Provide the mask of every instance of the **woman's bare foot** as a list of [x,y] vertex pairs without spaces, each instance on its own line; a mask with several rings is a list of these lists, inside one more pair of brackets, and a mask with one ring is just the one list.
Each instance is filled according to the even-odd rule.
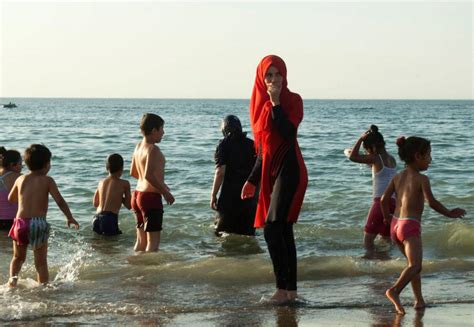
[[270,299],[266,302],[273,304],[280,304],[284,303],[288,301],[288,295],[286,290],[281,289],[277,289]]
[[426,302],[425,304],[424,299],[420,299],[422,300],[418,300],[414,302],[414,306],[413,306],[415,310],[421,310],[425,309],[426,305]]
[[18,276],[14,276],[10,277],[7,284],[9,288],[15,288],[17,285],[18,280]]
[[298,298],[297,291],[287,291],[287,297],[288,301],[294,301]]
[[405,315],[405,311],[401,303],[399,298],[399,294],[392,288],[391,288],[386,291],[386,295],[389,300],[393,303],[397,312],[397,313]]

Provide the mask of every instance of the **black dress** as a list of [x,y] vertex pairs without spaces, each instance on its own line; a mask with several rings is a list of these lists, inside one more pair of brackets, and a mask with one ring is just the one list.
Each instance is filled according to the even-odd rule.
[[215,161],[216,167],[226,166],[225,174],[219,197],[217,203],[216,228],[216,234],[223,232],[247,235],[255,235],[254,220],[257,202],[257,197],[245,200],[241,200],[241,192],[242,188],[254,166],[256,158],[253,140],[246,137],[246,133],[232,133],[219,142],[215,154]]

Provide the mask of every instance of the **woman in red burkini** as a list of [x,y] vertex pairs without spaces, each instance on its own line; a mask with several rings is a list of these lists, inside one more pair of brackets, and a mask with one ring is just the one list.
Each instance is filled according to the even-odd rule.
[[258,158],[251,174],[244,185],[242,191],[242,198],[249,198],[254,195],[256,187],[260,182],[260,191],[255,222],[255,228],[264,228],[264,235],[272,261],[276,280],[277,289],[270,300],[273,304],[296,300],[297,296],[297,261],[296,250],[293,232],[293,224],[297,221],[307,185],[307,172],[297,140],[297,129],[303,117],[303,103],[301,98],[298,94],[290,92],[287,86],[287,72],[285,62],[279,57],[272,54],[263,58],[258,66],[250,104],[250,119],[255,141]]

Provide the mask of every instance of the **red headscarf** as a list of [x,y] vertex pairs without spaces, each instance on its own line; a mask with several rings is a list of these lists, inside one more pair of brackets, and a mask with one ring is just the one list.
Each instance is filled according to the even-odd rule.
[[[283,77],[280,98],[281,107],[289,121],[297,128],[302,120],[303,116],[303,103],[301,97],[297,94],[289,91],[287,84],[287,72],[285,62],[279,57],[274,55],[270,55],[263,58],[257,67],[256,76],[250,103],[250,118],[251,126],[254,134],[256,150],[262,154],[262,172],[260,192],[255,223],[255,227],[263,227],[265,222],[270,202],[270,197],[273,188],[274,178],[280,167],[284,158],[285,151],[292,145],[287,140],[283,139],[273,127],[271,121],[271,112],[272,106],[265,82],[265,75],[270,66],[274,66]],[[288,222],[294,222],[298,219],[298,215],[302,204],[307,184],[307,171],[297,142],[295,138],[295,148],[298,161],[300,180],[289,211]]]

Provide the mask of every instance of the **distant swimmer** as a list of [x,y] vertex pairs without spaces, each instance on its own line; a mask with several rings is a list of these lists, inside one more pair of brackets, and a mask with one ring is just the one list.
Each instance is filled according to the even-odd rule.
[[[391,238],[398,246],[401,252],[407,259],[407,265],[401,273],[395,284],[386,291],[386,296],[394,305],[397,313],[406,314],[399,297],[404,288],[411,282],[415,300],[414,309],[424,309],[425,303],[422,295],[421,284],[422,256],[421,225],[421,219],[424,208],[424,201],[428,202],[429,206],[442,215],[452,218],[459,218],[465,216],[466,210],[459,208],[449,210],[436,200],[432,193],[429,178],[420,172],[427,170],[431,162],[431,146],[429,140],[419,137],[413,136],[408,138],[402,137],[397,140],[399,158],[406,163],[406,168],[396,175],[390,182],[381,199],[382,210],[385,223],[391,225]],[[390,204],[393,193],[397,193],[395,213],[390,215]]]
[[173,204],[175,200],[164,178],[165,158],[159,147],[154,144],[161,142],[164,134],[164,120],[159,116],[151,113],[143,114],[140,126],[143,138],[136,146],[132,158],[130,175],[138,180],[136,188],[132,195],[131,205],[136,217],[137,239],[134,247],[135,251],[148,251],[146,252],[158,251],[159,247],[163,221],[163,212],[162,195],[168,204]]
[[276,290],[270,300],[271,303],[282,303],[297,300],[297,256],[293,228],[293,224],[298,220],[308,181],[307,171],[297,139],[297,129],[303,118],[303,101],[299,95],[290,91],[287,86],[287,71],[285,63],[279,56],[270,55],[263,58],[257,68],[254,86],[250,102],[250,119],[255,141],[258,157],[252,172],[242,190],[242,199],[254,197],[258,185],[260,185],[260,190],[255,221],[255,227],[264,229],[264,234],[272,262],[276,281]]
[[131,209],[131,201],[130,184],[127,180],[121,179],[124,163],[122,156],[118,154],[110,154],[106,160],[106,168],[109,173],[108,177],[100,181],[99,183],[93,199],[93,205],[97,208],[97,212],[93,219],[92,225],[93,227],[93,231],[100,235],[112,236],[121,234],[118,224],[118,216],[121,206],[124,205],[127,209]]
[[[239,118],[233,115],[229,115],[224,118],[222,122],[221,129],[224,138],[220,140],[214,155],[215,163],[215,173],[211,193],[210,207],[216,211],[215,231],[218,236],[223,232],[245,235],[255,235],[254,221],[256,208],[256,198],[241,199],[241,191],[244,184],[250,174],[255,163],[256,158],[253,141],[245,136],[247,134],[242,132],[242,127]],[[217,200],[217,195],[220,190],[219,198]]]
[[[366,252],[364,257],[369,258],[374,257],[375,253],[374,241],[378,234],[390,245],[390,225],[384,224],[383,217],[380,205],[380,199],[392,178],[397,172],[395,158],[386,151],[384,137],[379,131],[377,126],[371,125],[369,129],[362,134],[351,149],[346,149],[345,154],[351,161],[368,165],[372,168],[373,201],[367,217],[364,232],[364,245]],[[392,214],[395,207],[395,199],[391,197],[390,204],[390,211]],[[367,154],[359,154],[361,144],[364,148]]]

